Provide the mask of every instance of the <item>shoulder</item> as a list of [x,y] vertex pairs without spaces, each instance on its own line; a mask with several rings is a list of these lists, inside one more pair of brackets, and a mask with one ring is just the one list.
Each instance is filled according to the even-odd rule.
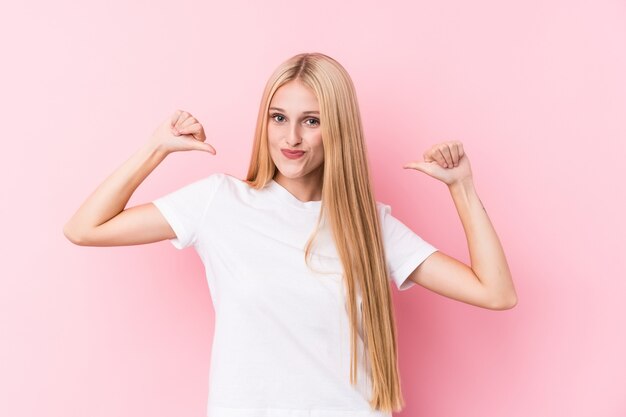
[[223,185],[229,184],[227,185],[238,186],[247,185],[246,182],[228,173],[224,172],[217,172],[208,175],[197,181],[201,182],[208,186],[212,188],[218,188]]
[[225,172],[221,172],[219,173],[212,174],[205,178],[210,183],[209,187],[222,197],[219,198],[237,199],[239,200],[251,198],[255,191],[246,180]]
[[380,210],[386,207],[390,207],[387,204],[377,200],[375,202],[378,209],[379,210]]
[[212,173],[188,183],[188,184],[182,188],[192,193],[212,193],[216,191],[221,185],[225,180],[225,173]]
[[221,173],[212,174],[213,177],[215,177],[215,182],[225,184],[223,185],[232,189],[240,189],[244,190],[250,188],[248,182],[234,175],[227,173],[223,172]]
[[204,178],[205,181],[210,182],[219,183],[223,182],[227,179],[228,175],[228,174],[221,172],[218,172],[210,174]]
[[379,216],[383,216],[390,213],[391,211],[391,206],[383,202],[377,201],[376,202],[376,206]]
[[376,201],[377,211],[380,223],[385,231],[397,229],[399,226],[404,228],[404,224],[402,222],[393,211],[391,205],[380,201]]
[[208,198],[211,199],[223,185],[227,180],[227,174],[218,172],[207,175],[194,180],[181,187],[181,188],[171,194],[172,198],[176,197],[183,198],[192,199],[200,201]]

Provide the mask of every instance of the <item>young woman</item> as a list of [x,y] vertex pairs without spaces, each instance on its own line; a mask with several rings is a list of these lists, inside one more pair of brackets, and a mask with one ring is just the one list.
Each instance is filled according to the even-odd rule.
[[517,298],[501,244],[474,188],[468,157],[459,141],[437,143],[424,153],[424,160],[407,163],[404,168],[417,169],[447,184],[464,228],[472,261],[471,267],[437,250],[392,215],[390,206],[374,200],[361,121],[353,83],[344,68],[335,60],[321,53],[302,53],[287,60],[271,75],[262,97],[249,169],[245,181],[224,173],[214,173],[150,202],[124,209],[131,195],[148,174],[172,151],[202,150],[215,154],[199,121],[187,112],[179,110],[156,130],[148,142],[97,188],[65,226],[64,233],[74,244],[95,246],[136,245],[169,239],[177,249],[193,246],[204,263],[216,315],[211,363],[208,417],[311,416],[324,417],[387,416],[404,408],[397,363],[396,331],[389,282],[393,281],[400,291],[417,284],[444,296],[492,310],[513,308]]

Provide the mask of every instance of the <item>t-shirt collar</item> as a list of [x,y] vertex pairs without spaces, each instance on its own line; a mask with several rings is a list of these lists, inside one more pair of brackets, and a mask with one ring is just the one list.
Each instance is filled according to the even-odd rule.
[[283,201],[295,207],[303,209],[312,210],[319,210],[321,206],[321,200],[317,201],[314,200],[305,202],[300,200],[285,188],[274,180],[275,179],[270,179],[267,186],[270,191],[279,198]]

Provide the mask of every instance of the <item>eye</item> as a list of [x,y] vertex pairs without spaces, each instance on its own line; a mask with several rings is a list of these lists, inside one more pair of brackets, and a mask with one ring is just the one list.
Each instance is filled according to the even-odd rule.
[[[279,123],[283,121],[284,120],[284,116],[278,113],[275,113],[271,115],[271,118],[275,121],[279,122]],[[278,117],[283,119],[279,120],[276,119]]]
[[314,118],[311,118],[307,119],[307,121],[311,121],[315,122],[312,124],[308,124],[311,126],[318,126],[320,123],[318,119]]

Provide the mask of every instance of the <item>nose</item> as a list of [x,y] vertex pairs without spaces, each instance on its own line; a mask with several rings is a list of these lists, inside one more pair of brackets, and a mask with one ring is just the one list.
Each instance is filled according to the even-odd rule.
[[298,145],[298,144],[302,142],[302,137],[301,139],[300,133],[298,129],[298,125],[294,124],[290,129],[288,133],[287,142],[288,143],[290,147],[294,147]]

